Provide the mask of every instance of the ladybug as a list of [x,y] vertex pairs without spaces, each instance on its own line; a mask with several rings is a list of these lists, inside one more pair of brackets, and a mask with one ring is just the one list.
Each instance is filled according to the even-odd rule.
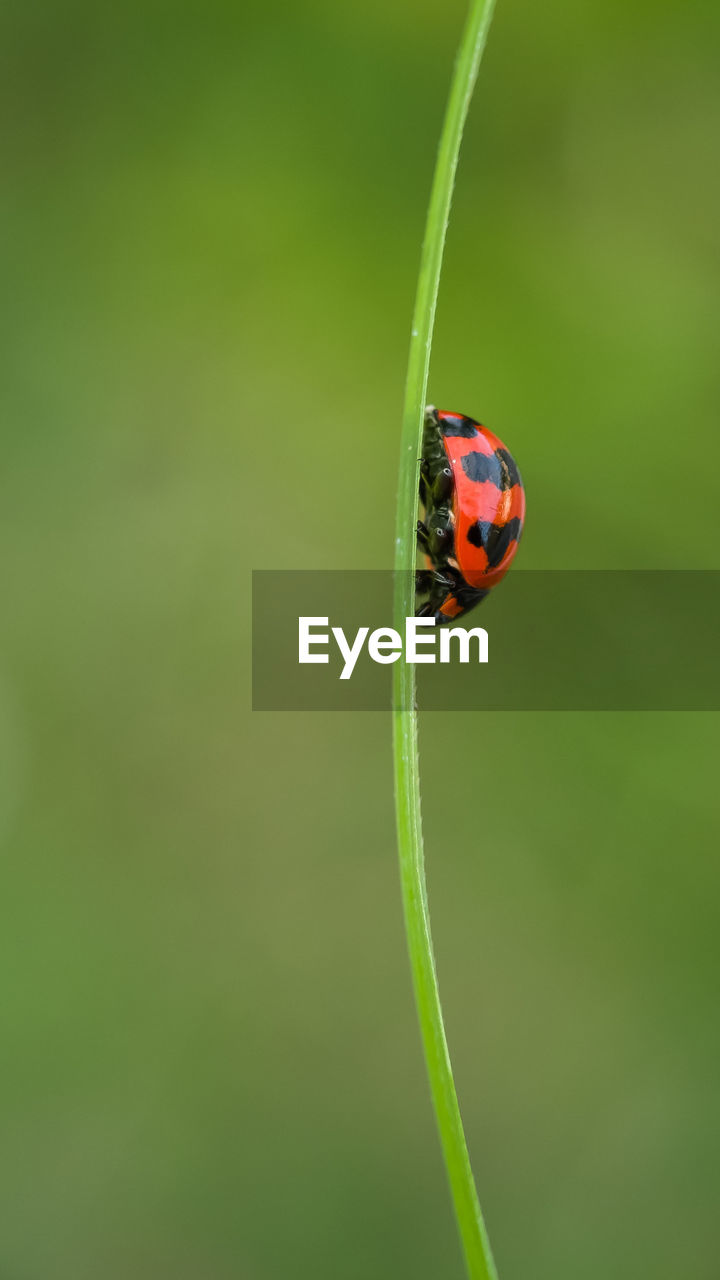
[[525,514],[525,492],[515,461],[502,442],[488,429],[466,415],[442,411],[428,405],[425,415],[419,491],[425,517],[417,525],[418,546],[426,558],[427,569],[417,573],[418,616],[431,616],[442,625],[460,617],[485,598],[506,573],[517,550]]

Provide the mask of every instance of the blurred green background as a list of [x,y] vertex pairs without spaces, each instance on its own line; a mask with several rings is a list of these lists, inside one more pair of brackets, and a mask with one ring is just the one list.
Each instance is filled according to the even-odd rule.
[[[134,0],[122,6],[7,2],[2,8],[2,374],[0,720],[1,1280],[337,1280],[462,1280],[462,1267],[427,1094],[404,949],[394,850],[388,716],[249,714],[249,568],[389,567],[404,366],[425,204],[463,3],[436,0],[296,3]],[[659,714],[427,715],[421,726],[427,854],[441,982],[468,1136],[502,1280],[716,1279],[720,1144],[716,717]],[[519,562],[525,567],[718,567],[719,10],[702,1],[588,0],[500,0],[462,155],[440,303],[430,393],[435,403],[480,417],[514,449],[527,485],[530,511]]]

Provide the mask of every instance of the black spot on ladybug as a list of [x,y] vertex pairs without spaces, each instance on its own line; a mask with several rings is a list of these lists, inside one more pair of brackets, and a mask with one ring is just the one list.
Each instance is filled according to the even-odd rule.
[[478,425],[470,418],[460,415],[450,415],[439,419],[443,437],[450,437],[474,438],[478,433]]
[[522,485],[521,477],[516,464],[511,454],[505,448],[498,448],[495,452],[503,471],[503,489],[508,489],[516,485]]
[[467,540],[474,546],[484,549],[488,557],[488,568],[495,568],[501,562],[509,547],[511,542],[518,539],[521,531],[522,523],[518,517],[514,517],[503,526],[499,526],[487,521],[477,521],[468,529]]
[[495,453],[489,454],[478,452],[473,452],[462,456],[461,461],[464,472],[472,482],[481,483],[490,481],[499,489],[504,488],[503,479],[503,469],[500,461]]

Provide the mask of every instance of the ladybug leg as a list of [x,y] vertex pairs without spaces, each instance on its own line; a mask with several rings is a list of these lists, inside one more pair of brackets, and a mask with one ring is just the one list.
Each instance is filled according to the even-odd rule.
[[438,623],[446,620],[439,614],[439,609],[448,596],[455,594],[455,583],[452,577],[437,570],[427,570],[416,573],[416,590],[418,599],[418,605],[416,609],[416,616],[421,617],[433,616]]
[[416,569],[415,576],[415,590],[416,616],[420,617],[433,615],[438,607],[437,601],[439,593],[441,600],[447,593],[447,589],[439,586],[440,576],[434,568]]
[[451,467],[447,466],[441,469],[436,475],[433,481],[432,488],[432,496],[433,502],[437,505],[441,505],[446,503],[452,492],[453,486],[453,479]]
[[443,563],[453,543],[453,519],[447,506],[442,506],[432,511],[429,522],[425,527],[429,552],[434,564]]
[[419,568],[415,573],[415,589],[426,595],[430,591],[455,591],[455,578],[434,568]]
[[426,524],[422,521],[417,521],[417,542],[420,549],[428,555],[430,551],[429,538],[429,532]]
[[446,592],[455,590],[455,582],[453,578],[435,569],[427,569],[423,570],[417,570],[415,576],[417,590],[426,593],[434,589],[440,589]]
[[431,576],[432,584],[430,590],[430,596],[437,604],[441,603],[449,593],[454,594],[456,589],[454,580],[449,576],[438,571],[434,571]]

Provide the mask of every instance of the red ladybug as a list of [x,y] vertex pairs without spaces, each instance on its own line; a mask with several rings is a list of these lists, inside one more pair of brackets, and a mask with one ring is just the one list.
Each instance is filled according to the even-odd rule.
[[419,491],[425,517],[417,525],[418,546],[425,554],[428,568],[418,574],[419,616],[433,615],[437,623],[446,623],[462,615],[484,598],[506,573],[518,547],[525,515],[525,492],[515,461],[503,443],[485,427],[465,415],[436,410],[431,406],[426,409]]

